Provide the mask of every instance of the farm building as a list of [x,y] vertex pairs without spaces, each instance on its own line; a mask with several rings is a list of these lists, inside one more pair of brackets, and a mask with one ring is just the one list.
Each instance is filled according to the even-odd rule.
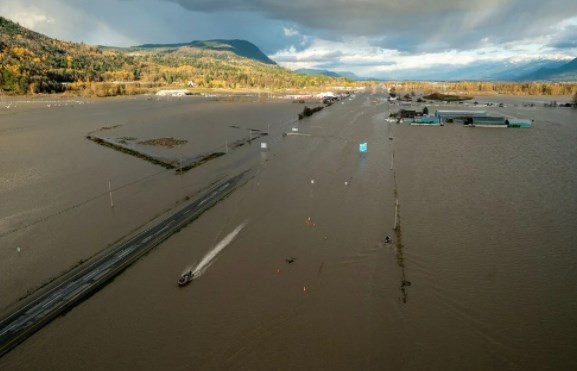
[[531,128],[532,126],[532,122],[531,120],[523,119],[511,118],[507,120],[508,127],[515,128]]
[[415,126],[439,126],[442,124],[441,123],[437,117],[431,116],[423,116],[421,117],[407,118],[403,120],[403,122],[408,123]]
[[444,110],[437,110],[435,115],[439,120],[440,122],[447,123],[457,122],[464,123],[471,123],[475,117],[482,117],[487,116],[487,111],[466,111]]
[[469,124],[471,124],[476,127],[496,127],[507,128],[507,121],[504,117],[490,116],[475,116]]

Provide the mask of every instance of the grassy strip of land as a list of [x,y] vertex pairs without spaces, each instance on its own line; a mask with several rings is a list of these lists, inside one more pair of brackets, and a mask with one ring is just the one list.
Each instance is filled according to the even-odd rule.
[[214,152],[200,158],[200,159],[188,165],[176,170],[176,173],[179,174],[186,172],[207,162],[213,159],[215,159],[222,156],[226,154],[225,152]]
[[109,142],[100,138],[91,135],[87,135],[86,138],[98,144],[132,156],[143,159],[152,163],[163,167],[167,169],[174,169],[177,167],[171,163],[165,162],[153,157],[131,149],[118,145]]
[[434,93],[431,94],[423,96],[424,99],[437,101],[456,102],[462,101],[471,100],[474,98],[470,96],[464,96],[448,94]]
[[320,111],[324,109],[324,106],[319,106],[312,108],[305,106],[301,114],[300,112],[298,115],[299,120],[301,120],[307,117],[309,117],[313,115],[315,113]]
[[[184,173],[190,170],[226,154],[225,152],[213,152],[199,157],[199,159],[185,166],[179,167],[173,162],[166,162],[156,158],[126,147],[112,143],[101,138],[96,137],[92,135],[87,135],[86,138],[98,144],[112,149],[121,152],[147,161],[156,165],[162,166],[167,169],[176,169],[176,173],[179,174]],[[253,140],[259,137],[268,134],[264,133],[259,136],[252,139]],[[248,139],[246,141],[251,142]],[[243,143],[238,146],[245,144]]]

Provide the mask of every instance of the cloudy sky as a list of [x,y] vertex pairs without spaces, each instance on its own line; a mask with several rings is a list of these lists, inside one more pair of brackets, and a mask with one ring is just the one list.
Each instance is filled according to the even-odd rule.
[[145,43],[170,43],[219,38],[239,38],[253,42],[275,61],[288,68],[315,68],[354,72],[363,76],[392,78],[419,77],[450,71],[465,71],[472,68],[492,68],[496,65],[518,65],[537,60],[567,60],[577,57],[577,0],[289,0],[1,0],[0,14],[36,31],[61,39],[103,45],[129,46]]

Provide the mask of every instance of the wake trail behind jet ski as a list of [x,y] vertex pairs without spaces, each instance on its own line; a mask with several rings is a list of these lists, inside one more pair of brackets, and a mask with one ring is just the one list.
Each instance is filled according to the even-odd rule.
[[240,232],[246,226],[247,222],[246,221],[238,226],[229,234],[223,239],[211,250],[205,255],[194,269],[192,273],[192,277],[196,278],[200,277],[210,266],[214,261],[217,255],[228,245],[229,245]]

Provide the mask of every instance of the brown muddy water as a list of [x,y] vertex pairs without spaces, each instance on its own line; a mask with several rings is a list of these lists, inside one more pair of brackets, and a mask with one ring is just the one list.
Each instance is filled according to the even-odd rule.
[[[87,134],[105,127],[119,126],[111,132],[126,130],[145,139],[154,138],[154,127],[167,127],[164,131],[156,129],[159,136],[173,136],[180,127],[187,126],[190,140],[188,148],[165,149],[178,159],[198,147],[201,154],[204,150],[203,133],[208,130],[207,141],[221,135],[221,142],[225,144],[225,134],[231,119],[240,126],[252,126],[258,120],[260,127],[271,125],[273,131],[286,130],[286,121],[296,117],[303,106],[289,103],[219,102],[203,98],[161,99],[139,98],[109,99],[57,105],[53,102],[48,106],[45,101],[20,103],[8,110],[0,110],[0,293],[0,311],[24,295],[80,261],[88,258],[135,229],[216,181],[261,160],[250,153],[258,150],[258,142],[250,148],[240,148],[190,174],[175,177],[174,172],[96,144],[84,138]],[[111,184],[114,208],[110,207],[109,180]],[[214,112],[212,119],[207,125],[206,110]]]
[[[281,136],[281,127],[292,128],[284,119],[303,108],[299,105],[250,105],[246,110],[268,110],[280,129],[269,138],[270,150],[262,153],[257,146],[247,147],[179,176],[167,171],[118,192],[118,205],[111,211],[106,190],[108,178],[121,185],[158,172],[157,166],[77,138],[108,123],[174,112],[193,110],[191,101],[155,103],[144,101],[100,101],[69,116],[40,110],[0,116],[2,160],[2,232],[79,202],[89,195],[104,193],[93,205],[89,203],[1,237],[1,289],[12,302],[39,272],[46,277],[97,250],[177,202],[181,188],[192,194],[210,181],[250,167],[255,178],[141,260],[96,295],[54,321],[0,360],[0,369],[30,370],[45,369],[74,370],[174,369],[183,370],[355,369],[394,370],[576,369],[577,338],[577,274],[575,270],[577,234],[577,112],[565,109],[505,107],[503,113],[536,120],[532,129],[465,128],[461,126],[415,127],[384,122],[391,108],[386,103],[372,104],[372,97],[364,93],[353,100],[337,104],[298,124],[300,135]],[[181,290],[175,283],[184,268],[199,262],[216,247],[221,249],[202,276]],[[385,235],[394,236],[395,188],[398,195],[402,243],[384,244]],[[358,143],[368,142],[368,155],[358,156]],[[235,109],[235,103],[221,103],[218,110]],[[12,248],[17,244],[24,245],[20,257]]]

